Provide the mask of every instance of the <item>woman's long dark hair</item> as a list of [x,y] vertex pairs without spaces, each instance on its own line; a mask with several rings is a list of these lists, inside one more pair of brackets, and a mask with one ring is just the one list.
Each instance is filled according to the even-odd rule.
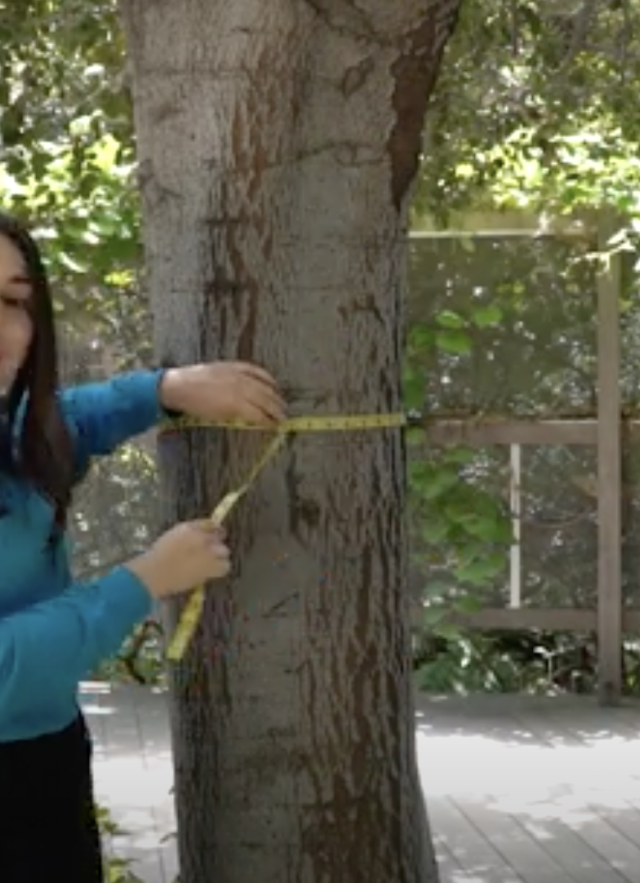
[[57,347],[52,300],[48,278],[39,249],[26,226],[14,218],[0,212],[0,234],[12,242],[21,253],[32,289],[29,310],[33,325],[33,336],[25,361],[19,371],[8,401],[9,419],[13,431],[19,407],[25,402],[24,421],[19,441],[19,461],[15,466],[54,507],[56,524],[61,528],[65,525],[74,482],[74,461],[72,441],[58,402],[59,383]]

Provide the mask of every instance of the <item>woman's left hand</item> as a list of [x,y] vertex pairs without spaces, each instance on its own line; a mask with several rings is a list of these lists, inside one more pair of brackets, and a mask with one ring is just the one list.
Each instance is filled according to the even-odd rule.
[[275,427],[286,418],[285,404],[274,378],[265,370],[251,363],[218,361],[211,363],[199,364],[167,370],[161,383],[160,394],[163,407],[203,421],[230,422],[243,422],[267,428]]

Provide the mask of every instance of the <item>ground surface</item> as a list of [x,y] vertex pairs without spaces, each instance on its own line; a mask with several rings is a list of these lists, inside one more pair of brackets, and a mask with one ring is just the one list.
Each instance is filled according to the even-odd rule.
[[[442,883],[640,883],[640,705],[634,704],[614,710],[600,709],[592,698],[544,699],[487,696],[473,699],[431,699],[419,695],[416,727],[419,762],[440,862]],[[96,741],[95,770],[98,799],[107,804],[127,834],[114,839],[112,847],[116,854],[136,858],[135,871],[147,883],[172,883],[177,871],[174,841],[161,842],[175,827],[170,789],[172,777],[166,697],[144,689],[85,684],[81,698]]]

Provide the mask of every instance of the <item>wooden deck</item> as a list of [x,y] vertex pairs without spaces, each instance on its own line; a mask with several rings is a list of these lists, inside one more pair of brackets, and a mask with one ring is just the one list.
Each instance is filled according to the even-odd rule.
[[[441,869],[441,883],[640,883],[640,704],[634,703],[615,710],[600,709],[591,698],[536,699],[525,697],[480,697],[472,699],[431,699],[419,696],[416,724],[419,762]],[[128,835],[115,838],[111,847],[117,854],[136,858],[135,871],[147,883],[172,883],[177,872],[174,842],[160,842],[173,828],[169,739],[164,697],[142,689],[87,685],[81,698],[96,739],[96,784],[99,798],[108,805]]]

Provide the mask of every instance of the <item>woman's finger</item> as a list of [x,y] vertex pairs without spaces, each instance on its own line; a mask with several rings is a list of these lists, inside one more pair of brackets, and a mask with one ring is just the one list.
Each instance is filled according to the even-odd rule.
[[240,371],[246,376],[250,377],[256,380],[277,392],[279,388],[278,384],[273,375],[261,367],[252,363],[239,362],[235,364]]
[[242,404],[258,410],[270,419],[279,422],[286,418],[286,407],[282,398],[273,390],[263,385],[259,385],[253,381],[245,384],[243,400]]
[[241,421],[258,426],[276,427],[281,423],[283,418],[279,412],[274,412],[267,406],[263,404],[251,401],[247,399],[242,402],[238,409]]

